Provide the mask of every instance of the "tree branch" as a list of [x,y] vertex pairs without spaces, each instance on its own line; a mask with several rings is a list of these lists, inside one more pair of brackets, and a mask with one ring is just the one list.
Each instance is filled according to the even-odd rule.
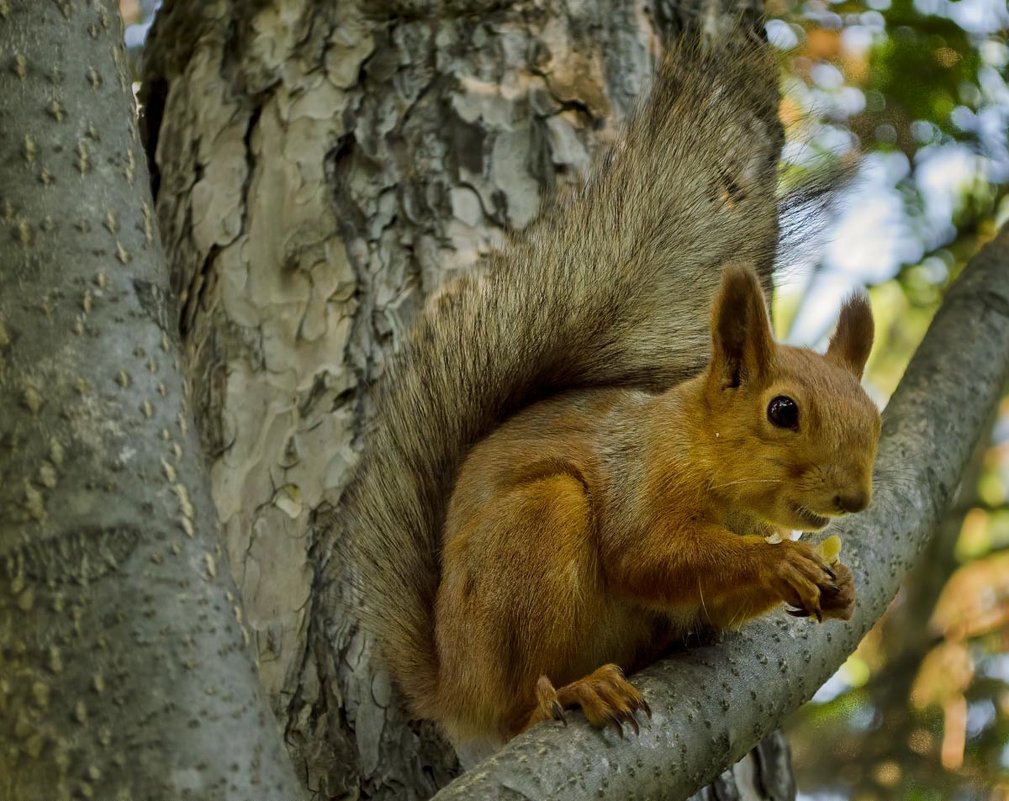
[[725,636],[721,643],[675,655],[643,671],[635,680],[655,713],[640,735],[623,742],[612,730],[596,731],[583,724],[542,724],[510,742],[502,751],[469,771],[436,796],[437,801],[464,799],[681,799],[713,779],[724,766],[739,759],[832,675],[887,607],[942,514],[1009,373],[1009,225],[977,254],[951,289],[884,414],[883,435],[876,467],[876,497],[868,511],[832,526],[844,539],[843,557],[857,577],[859,601],[854,618],[844,625],[831,620],[821,625],[776,614]]

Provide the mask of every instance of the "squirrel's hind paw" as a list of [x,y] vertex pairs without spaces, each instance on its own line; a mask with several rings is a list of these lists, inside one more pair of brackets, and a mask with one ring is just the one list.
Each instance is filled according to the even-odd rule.
[[627,681],[620,667],[613,663],[601,667],[589,675],[562,688],[557,693],[559,701],[564,708],[580,707],[589,723],[598,728],[611,724],[623,736],[623,724],[629,725],[637,735],[641,730],[635,713],[642,710],[650,719],[651,709],[636,688]]
[[623,737],[623,725],[627,724],[638,734],[641,728],[635,714],[641,710],[650,718],[652,714],[651,708],[635,687],[627,681],[620,667],[614,664],[606,664],[585,677],[556,690],[548,677],[543,674],[537,681],[535,691],[535,705],[521,731],[523,731],[542,721],[552,719],[567,723],[565,709],[580,707],[589,723],[598,729],[611,724]]
[[566,726],[567,720],[564,710],[558,699],[558,693],[547,676],[541,675],[537,681],[535,689],[535,705],[521,729],[522,732],[542,721],[553,719],[561,722]]

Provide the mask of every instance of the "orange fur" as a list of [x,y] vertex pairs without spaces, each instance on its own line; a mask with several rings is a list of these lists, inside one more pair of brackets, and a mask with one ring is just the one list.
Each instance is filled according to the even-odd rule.
[[[872,340],[871,310],[859,297],[847,301],[827,356],[773,343],[760,282],[748,268],[727,267],[712,312],[712,358],[705,372],[656,395],[624,387],[572,391],[528,407],[477,445],[464,462],[449,505],[434,618],[438,663],[437,687],[425,703],[455,741],[502,741],[567,706],[581,706],[595,725],[631,720],[644,703],[612,666],[632,670],[652,659],[675,637],[699,624],[734,628],[785,601],[800,614],[848,618],[854,601],[852,576],[843,565],[831,570],[807,543],[787,541],[770,545],[764,537],[786,529],[821,529],[829,517],[867,505],[879,428],[879,412],[858,383]],[[770,422],[769,405],[783,395],[798,406],[797,425],[785,428]]]

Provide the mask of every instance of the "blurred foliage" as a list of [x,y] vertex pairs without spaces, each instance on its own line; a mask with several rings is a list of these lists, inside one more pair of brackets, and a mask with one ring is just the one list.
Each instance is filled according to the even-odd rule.
[[[816,169],[825,160],[860,161],[859,177],[842,196],[826,252],[799,275],[785,274],[775,299],[775,317],[782,333],[811,345],[828,335],[844,290],[868,284],[877,321],[877,339],[867,373],[867,384],[881,404],[891,395],[946,290],[969,258],[1009,217],[1009,89],[1007,85],[1009,14],[1005,0],[766,0],[768,37],[781,54],[784,95],[780,112],[790,137],[784,154],[793,171]],[[999,411],[990,440],[982,445],[952,511],[888,612],[845,665],[789,723],[801,798],[912,801],[1009,800],[1009,399]],[[137,59],[157,0],[120,0],[130,52]]]
[[[798,288],[784,280],[775,303],[780,330],[807,342],[825,337],[844,289],[868,283],[877,321],[877,338],[866,381],[882,404],[894,390],[944,293],[970,257],[1009,218],[1007,130],[1009,126],[1007,77],[1009,16],[1005,3],[982,0],[877,0],[833,3],[769,0],[769,36],[781,51],[785,93],[781,113],[790,133],[789,160],[801,168],[824,158],[860,158],[861,176],[842,199],[834,239]],[[844,666],[788,724],[801,798],[912,801],[1009,798],[1009,399],[1001,405],[990,440],[983,444],[943,526],[887,613]]]

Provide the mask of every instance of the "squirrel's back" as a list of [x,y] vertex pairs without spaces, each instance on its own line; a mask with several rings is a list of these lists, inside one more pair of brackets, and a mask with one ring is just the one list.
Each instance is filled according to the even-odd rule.
[[550,210],[479,269],[452,282],[430,300],[385,376],[376,402],[377,428],[370,434],[348,505],[350,544],[362,594],[362,617],[418,715],[428,716],[439,676],[432,613],[440,576],[441,529],[457,471],[468,450],[508,416],[533,401],[572,386],[635,385],[659,390],[701,369],[709,352],[708,311],[725,263],[736,260],[754,265],[768,284],[778,236],[776,193],[777,159],[781,144],[776,65],[766,46],[750,31],[734,30],[712,43],[682,42],[665,54],[648,101],[630,121],[623,138],[605,155],[583,193],[566,208]]

